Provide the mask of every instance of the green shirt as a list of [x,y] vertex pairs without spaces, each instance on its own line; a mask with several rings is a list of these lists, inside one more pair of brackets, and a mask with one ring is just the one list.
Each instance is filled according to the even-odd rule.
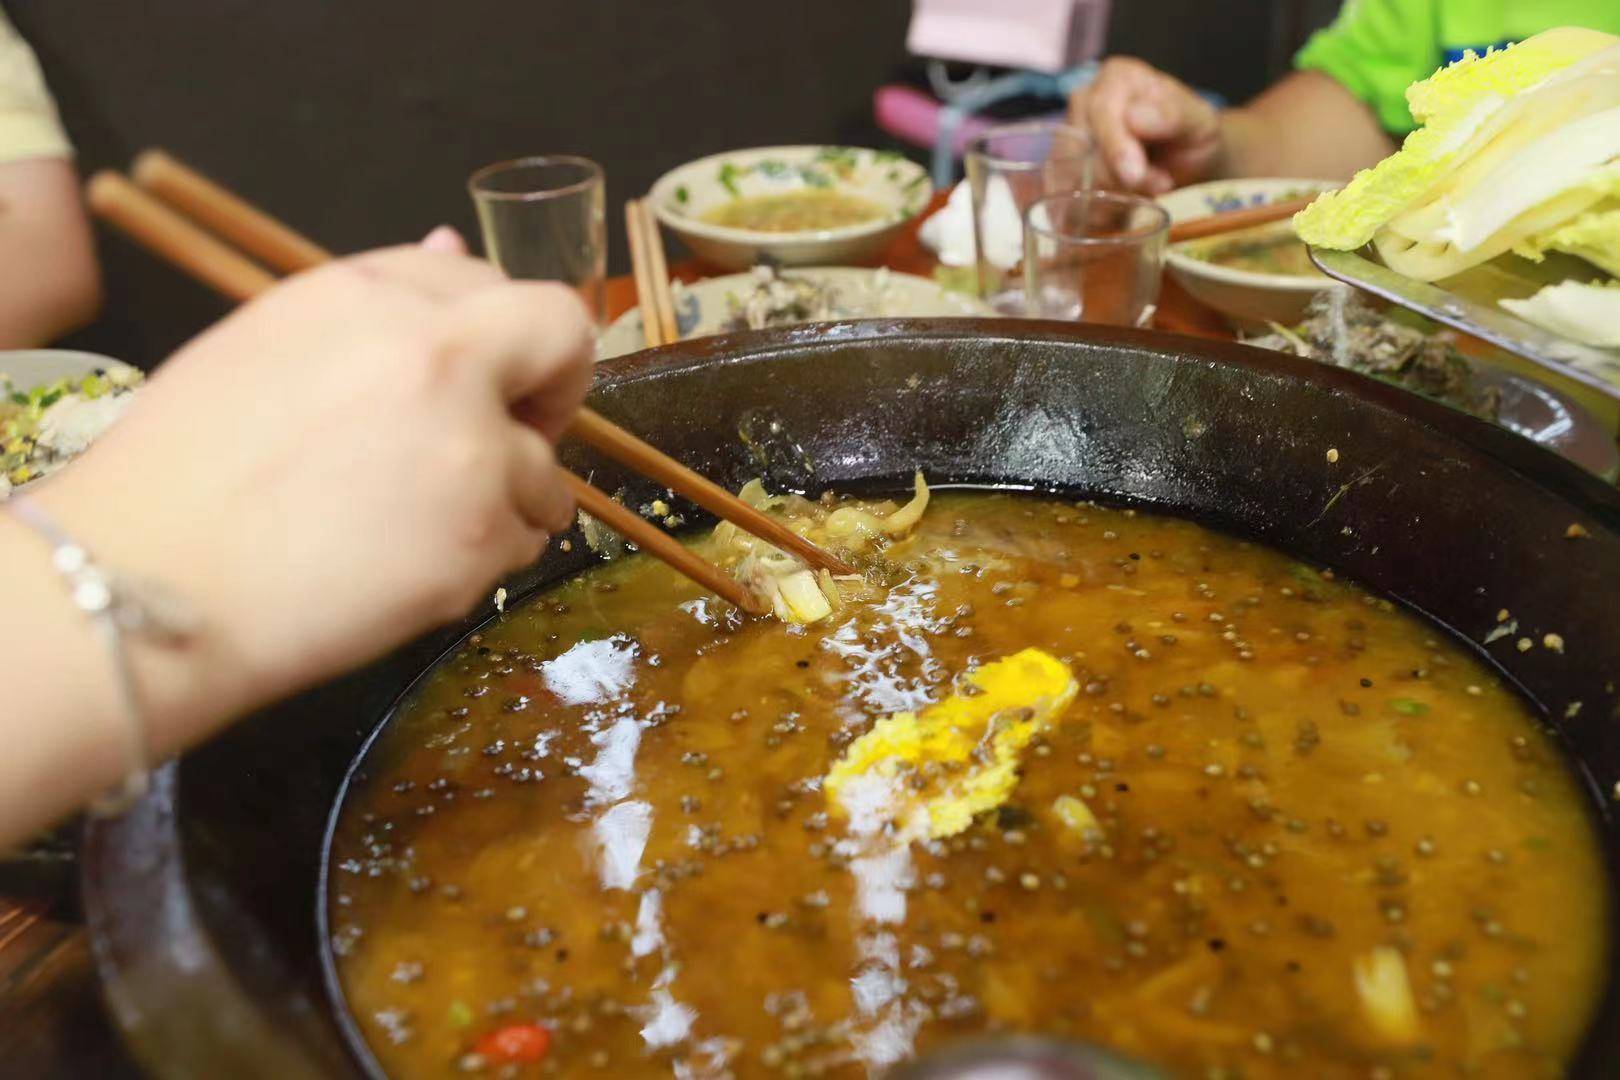
[[1346,0],[1334,24],[1314,35],[1294,60],[1297,68],[1321,71],[1336,80],[1371,108],[1384,128],[1399,136],[1415,127],[1403,95],[1408,86],[1461,57],[1466,49],[1481,54],[1559,26],[1583,27],[1620,35],[1620,0]]

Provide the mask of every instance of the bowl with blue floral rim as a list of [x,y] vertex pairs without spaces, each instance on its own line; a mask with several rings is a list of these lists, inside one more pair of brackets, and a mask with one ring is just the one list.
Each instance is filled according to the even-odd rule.
[[656,181],[649,196],[658,220],[679,237],[696,256],[719,269],[742,270],[762,262],[783,266],[868,264],[879,259],[900,231],[927,208],[934,191],[925,168],[892,151],[825,145],[759,147],[716,154],[674,168]]

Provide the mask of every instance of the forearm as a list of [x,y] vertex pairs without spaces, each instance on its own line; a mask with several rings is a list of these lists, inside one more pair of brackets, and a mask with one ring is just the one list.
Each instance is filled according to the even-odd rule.
[[1216,164],[1216,177],[1278,176],[1345,181],[1361,169],[1370,167],[1394,151],[1396,145],[1378,124],[1372,113],[1337,82],[1318,72],[1305,71],[1292,74],[1244,106],[1225,110],[1220,117],[1222,150]]
[[[5,688],[5,709],[0,714],[0,733],[7,751],[0,755],[0,849],[19,841],[99,795],[115,788],[130,771],[127,728],[133,721],[121,699],[114,662],[91,619],[72,602],[65,580],[52,565],[50,543],[6,512],[0,512],[0,593],[5,599],[0,623],[0,685]],[[158,644],[130,632],[123,635],[147,727],[144,740],[146,758],[154,764],[202,738],[227,717],[247,706],[242,687],[232,683],[230,657],[219,656],[205,625],[193,641],[176,645]],[[97,562],[118,571],[115,558],[101,559]]]

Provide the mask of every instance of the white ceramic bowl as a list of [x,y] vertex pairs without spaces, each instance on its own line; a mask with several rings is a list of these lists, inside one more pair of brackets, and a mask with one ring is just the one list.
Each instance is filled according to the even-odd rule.
[[[926,170],[892,152],[832,146],[779,146],[722,153],[690,162],[666,173],[652,187],[650,197],[658,219],[681,238],[697,256],[718,267],[742,271],[767,258],[785,266],[825,265],[868,262],[879,258],[901,228],[925,209],[933,193]],[[797,232],[768,232],[729,227],[701,220],[705,214],[734,199],[817,188],[842,192],[874,202],[884,213],[874,220],[837,228]]]
[[[1214,237],[1171,246],[1166,255],[1169,272],[1189,295],[1221,313],[1242,330],[1263,330],[1270,321],[1290,327],[1303,319],[1312,300],[1326,290],[1345,287],[1319,274],[1285,275],[1235,269],[1194,257],[1187,249],[1218,242],[1226,237]],[[1159,198],[1173,222],[1300,197],[1339,186],[1320,180],[1254,178],[1208,182],[1183,188]],[[1291,227],[1285,222],[1266,227],[1281,231]]]

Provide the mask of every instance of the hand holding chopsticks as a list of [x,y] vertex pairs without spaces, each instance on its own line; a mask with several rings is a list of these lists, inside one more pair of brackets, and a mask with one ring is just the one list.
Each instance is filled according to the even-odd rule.
[[[233,299],[244,300],[273,285],[274,276],[115,173],[100,173],[87,184],[91,209],[156,253]],[[160,195],[282,271],[307,269],[331,258],[329,253],[221,187],[160,153],[143,154],[137,171]],[[849,566],[592,411],[581,408],[570,434],[604,454],[654,479],[706,509],[773,544],[797,554],[813,566],[841,574],[854,572]],[[761,603],[731,577],[695,555],[657,527],[570,473],[566,479],[580,506],[637,545],[745,611],[758,611]],[[638,279],[649,283],[642,295],[648,335],[673,340],[675,328],[661,241],[651,215],[632,203],[626,219],[640,222],[632,240]],[[655,282],[662,282],[663,306],[655,296]]]

